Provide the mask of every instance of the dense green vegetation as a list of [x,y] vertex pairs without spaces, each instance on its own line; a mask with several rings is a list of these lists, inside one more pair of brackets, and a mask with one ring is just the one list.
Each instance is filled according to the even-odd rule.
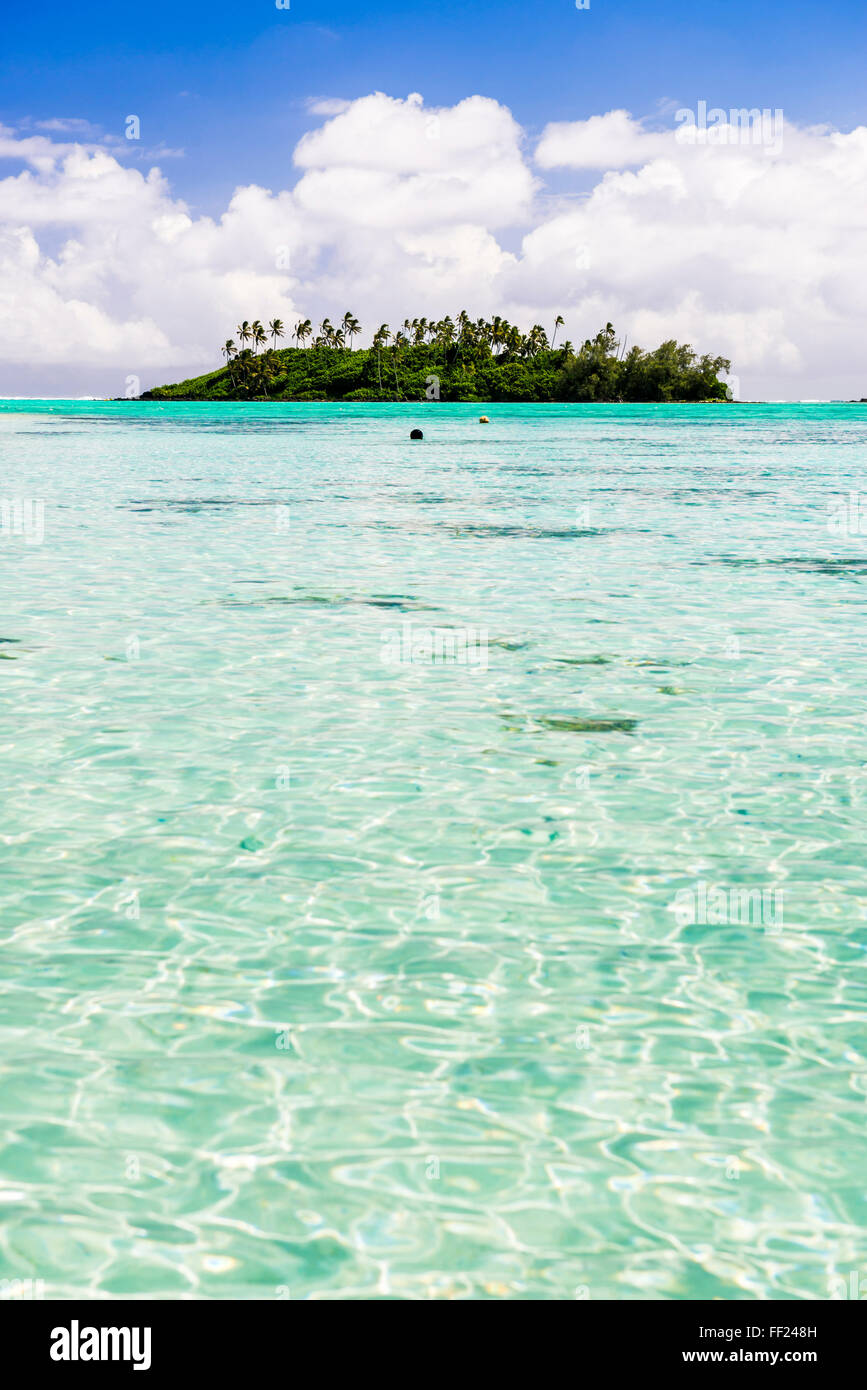
[[669,340],[651,353],[620,343],[611,324],[576,350],[569,340],[557,348],[556,335],[564,320],[557,316],[551,341],[540,324],[525,334],[501,318],[472,321],[462,310],[455,321],[406,320],[394,335],[385,323],[374,334],[371,348],[354,350],[351,342],[363,329],[349,311],[336,329],[326,318],[315,335],[310,320],[299,320],[292,335],[297,347],[277,349],[277,341],[286,335],[282,320],[272,320],[266,330],[258,320],[238,325],[239,346],[230,338],[221,349],[227,365],[205,375],[143,393],[143,400],[301,400],[393,401],[412,400],[550,402],[646,402],[727,400],[727,390],[717,375],[731,366],[723,357],[699,356],[689,347]]

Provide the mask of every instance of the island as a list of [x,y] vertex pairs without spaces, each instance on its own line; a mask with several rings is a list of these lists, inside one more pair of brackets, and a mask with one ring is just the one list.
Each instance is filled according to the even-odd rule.
[[733,395],[718,374],[730,371],[730,361],[719,356],[699,355],[689,346],[669,340],[650,352],[620,340],[611,323],[576,349],[570,340],[557,347],[556,337],[565,320],[558,314],[550,337],[538,323],[525,333],[501,317],[473,320],[464,312],[439,320],[407,319],[394,334],[386,323],[375,331],[370,348],[352,347],[363,328],[349,310],[336,327],[326,317],[315,332],[310,319],[298,320],[291,336],[295,347],[277,347],[287,333],[283,321],[275,317],[265,326],[258,320],[244,320],[220,350],[226,364],[201,376],[146,391],[138,398],[145,401],[308,401],[387,402],[436,400],[462,402],[727,402]]

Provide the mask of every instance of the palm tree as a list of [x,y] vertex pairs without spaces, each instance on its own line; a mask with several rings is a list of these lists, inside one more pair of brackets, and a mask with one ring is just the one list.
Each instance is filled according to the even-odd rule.
[[341,328],[344,338],[348,338],[351,348],[353,338],[359,334],[362,330],[361,326],[358,320],[351,311],[346,311],[341,322]]
[[304,341],[311,336],[313,331],[311,321],[308,319],[297,322],[295,327],[294,336],[298,345],[303,346]]
[[514,326],[508,326],[504,335],[504,343],[507,353],[513,356],[517,356],[521,351],[523,343],[523,336],[518,328]]
[[270,352],[264,354],[256,363],[256,385],[260,388],[267,399],[268,396],[268,387],[273,380],[275,373],[275,360]]
[[[403,392],[397,374],[397,358],[401,349],[408,344],[409,340],[407,334],[399,331],[393,336],[392,358],[393,371],[397,390],[399,395],[403,398]],[[412,327],[407,322],[406,327]]]
[[267,335],[261,323],[257,319],[251,326],[254,346],[254,350],[267,342]]
[[282,319],[276,318],[268,324],[268,331],[271,338],[274,349],[276,350],[276,339],[284,336],[284,325]]
[[381,366],[381,350],[388,342],[391,336],[388,324],[383,323],[373,336],[373,346],[377,354],[377,366],[379,394],[382,395]]
[[249,348],[242,348],[232,360],[229,368],[233,384],[236,389],[245,389],[249,395],[250,383],[250,374],[254,358]]
[[325,318],[320,325],[320,333],[318,341],[323,345],[330,346],[332,342],[334,330],[329,319]]
[[551,342],[551,347],[553,350],[555,343],[556,335],[558,328],[564,326],[565,321],[561,315],[558,315],[555,320],[554,329]]
[[244,320],[237,328],[239,339],[243,344],[250,340],[252,336],[251,326],[248,321]]
[[543,327],[539,323],[532,326],[528,339],[528,348],[531,355],[535,355],[539,352],[548,348],[548,343],[547,336]]
[[438,326],[438,334],[445,347],[449,347],[455,341],[456,335],[455,325],[450,316],[447,315]]
[[232,363],[237,351],[236,344],[232,338],[228,338],[221,350],[221,355],[225,356],[229,378],[234,389],[235,381],[235,372]]

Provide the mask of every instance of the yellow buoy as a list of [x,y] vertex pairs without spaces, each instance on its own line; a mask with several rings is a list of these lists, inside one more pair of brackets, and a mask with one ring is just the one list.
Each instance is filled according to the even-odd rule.
[[482,423],[489,423],[489,417],[488,417],[484,415],[480,417],[479,422]]

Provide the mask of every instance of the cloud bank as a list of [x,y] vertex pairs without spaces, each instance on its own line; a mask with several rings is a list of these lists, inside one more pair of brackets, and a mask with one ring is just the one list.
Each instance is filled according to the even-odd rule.
[[[58,394],[69,368],[89,367],[119,395],[129,373],[146,385],[216,366],[218,347],[241,317],[336,317],[350,307],[370,332],[384,320],[395,326],[410,314],[502,314],[526,327],[564,314],[568,336],[579,342],[608,320],[644,347],[674,336],[731,358],[744,397],[867,396],[867,352],[859,329],[867,301],[862,265],[867,223],[867,130],[803,129],[779,123],[756,137],[723,112],[705,132],[681,119],[666,130],[650,129],[623,110],[546,127],[534,150],[510,112],[495,100],[475,95],[449,108],[427,108],[417,93],[401,100],[375,93],[352,102],[320,101],[310,107],[317,124],[294,148],[295,177],[285,190],[238,187],[220,219],[194,215],[156,167],[145,176],[115,153],[80,138],[70,121],[43,122],[39,135],[0,128],[0,237],[0,383],[13,367],[37,362],[46,394]],[[555,170],[558,191],[573,177],[581,193],[546,195],[544,178]]]

